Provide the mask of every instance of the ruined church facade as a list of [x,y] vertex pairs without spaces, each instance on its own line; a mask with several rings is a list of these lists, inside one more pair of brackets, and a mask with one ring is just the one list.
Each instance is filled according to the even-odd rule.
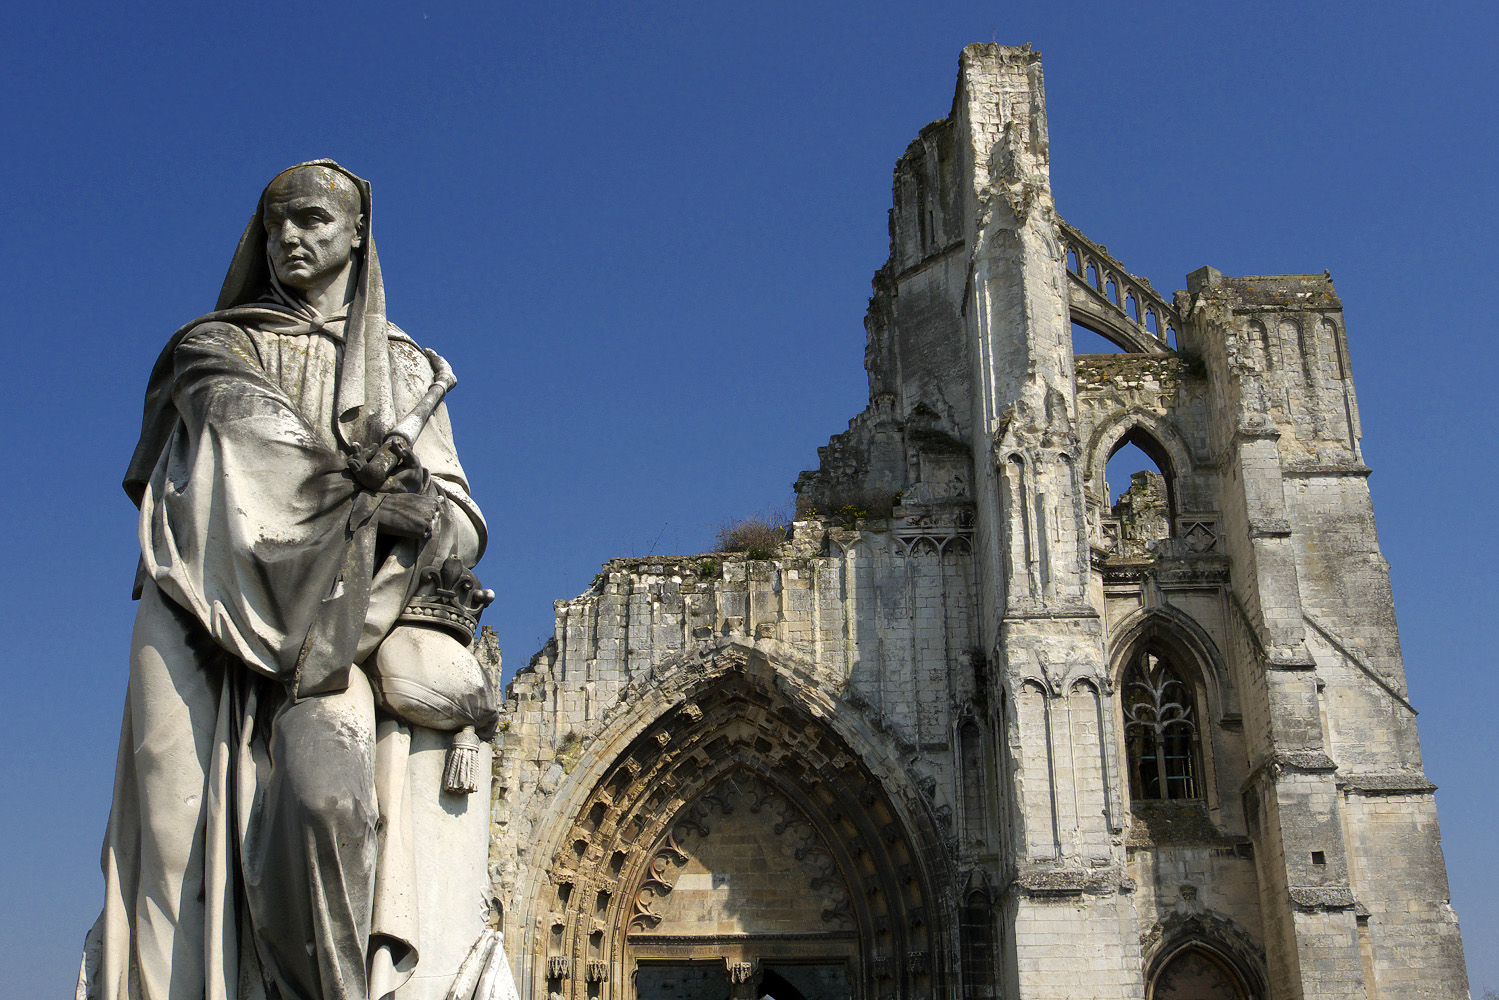
[[[1341,304],[1327,275],[1229,278],[1205,266],[1167,298],[1054,212],[1040,60],[1030,49],[977,44],[964,49],[951,116],[925,127],[896,166],[889,261],[877,274],[866,324],[870,402],[801,478],[793,535],[777,551],[609,561],[588,593],[557,605],[555,638],[511,683],[496,759],[492,870],[506,944],[523,1000],[720,997],[888,1000],[1079,998],[1466,998],[1463,954],[1400,653],[1387,566],[1377,544]],[[1104,468],[1123,445],[1137,445],[1158,467],[1112,503]],[[1073,322],[1105,335],[1123,354],[1074,355]]]

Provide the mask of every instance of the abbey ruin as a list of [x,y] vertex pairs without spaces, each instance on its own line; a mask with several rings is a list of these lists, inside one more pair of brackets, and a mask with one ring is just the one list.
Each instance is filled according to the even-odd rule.
[[[974,44],[963,51],[951,115],[924,128],[895,167],[890,260],[876,275],[866,325],[870,402],[797,484],[800,516],[779,552],[610,560],[588,593],[557,604],[555,637],[512,682],[498,741],[490,862],[507,950],[523,1000],[723,997],[888,1000],[1466,998],[1463,954],[1401,657],[1387,567],[1377,543],[1341,303],[1327,274],[1231,278],[1203,266],[1173,296],[1158,292],[1054,211],[1040,57],[1029,49]],[[1104,477],[1111,455],[1134,444],[1158,466],[1116,501]],[[1073,322],[1104,335],[1124,353],[1074,356]]]

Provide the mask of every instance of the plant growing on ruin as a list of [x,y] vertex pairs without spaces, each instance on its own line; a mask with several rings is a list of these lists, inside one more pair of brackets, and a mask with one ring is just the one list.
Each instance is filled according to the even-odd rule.
[[716,552],[744,552],[749,559],[769,559],[775,556],[789,536],[791,522],[784,512],[772,512],[768,511],[739,520],[725,521],[715,531]]
[[860,518],[889,518],[901,501],[901,494],[870,489],[849,487],[808,490],[797,495],[796,515],[800,518],[836,522],[846,529],[852,530]]

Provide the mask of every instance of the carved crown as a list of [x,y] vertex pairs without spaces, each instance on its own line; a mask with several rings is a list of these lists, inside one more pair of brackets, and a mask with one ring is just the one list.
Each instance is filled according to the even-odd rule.
[[483,610],[495,599],[494,591],[482,588],[477,577],[455,553],[441,563],[424,569],[419,577],[418,590],[398,619],[398,623],[419,625],[444,630],[466,645],[471,642]]

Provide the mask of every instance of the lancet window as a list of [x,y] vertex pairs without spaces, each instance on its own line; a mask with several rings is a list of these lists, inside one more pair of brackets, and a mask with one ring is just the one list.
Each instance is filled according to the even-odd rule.
[[1125,673],[1121,690],[1131,797],[1136,800],[1183,800],[1200,798],[1199,731],[1194,688],[1170,662],[1149,647],[1136,654]]

